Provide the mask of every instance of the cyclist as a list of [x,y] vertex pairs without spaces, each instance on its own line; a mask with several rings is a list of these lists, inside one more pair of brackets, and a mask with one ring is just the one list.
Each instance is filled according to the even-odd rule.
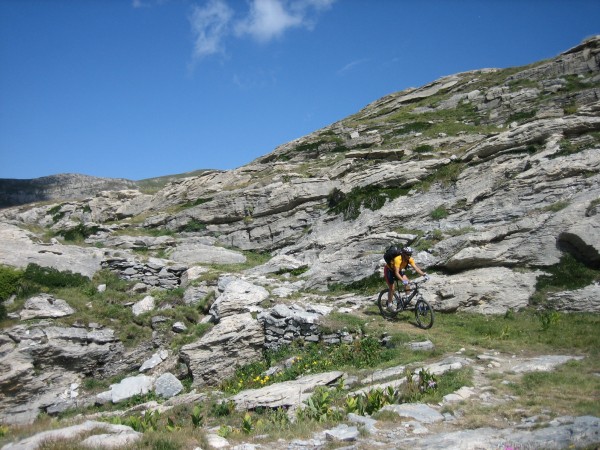
[[384,277],[389,288],[387,305],[388,309],[393,307],[393,300],[395,288],[395,279],[401,280],[405,288],[405,293],[410,292],[409,281],[405,269],[409,265],[420,275],[425,277],[426,281],[429,279],[428,275],[419,268],[412,257],[413,249],[407,246],[402,248],[399,255],[394,258],[390,263],[385,265],[384,270]]

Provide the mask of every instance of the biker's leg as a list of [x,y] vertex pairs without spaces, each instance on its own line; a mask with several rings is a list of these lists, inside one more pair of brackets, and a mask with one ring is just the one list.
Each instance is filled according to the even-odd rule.
[[[387,266],[386,266],[384,270],[384,276],[386,283],[388,286],[388,296],[387,307],[390,307],[393,303],[394,294],[395,288],[395,284],[393,279],[393,275]],[[392,280],[389,279],[392,278]]]

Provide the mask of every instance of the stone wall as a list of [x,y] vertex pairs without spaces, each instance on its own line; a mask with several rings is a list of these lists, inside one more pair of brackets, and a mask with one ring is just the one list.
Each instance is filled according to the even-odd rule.
[[352,336],[347,332],[342,331],[335,333],[323,334],[318,325],[318,320],[322,317],[326,316],[332,309],[324,306],[310,306],[309,304],[305,310],[297,305],[289,305],[279,304],[269,310],[261,312],[258,316],[258,320],[263,324],[265,333],[265,348],[271,350],[275,350],[284,346],[289,345],[296,340],[300,340],[316,343],[321,341],[330,344],[335,344],[352,342]]
[[130,281],[136,281],[153,288],[170,289],[175,289],[181,285],[181,277],[187,269],[187,266],[177,265],[167,265],[166,262],[157,258],[151,258],[146,262],[142,262],[124,258],[110,258],[102,261],[101,266],[104,269],[108,269],[116,273],[122,279]]

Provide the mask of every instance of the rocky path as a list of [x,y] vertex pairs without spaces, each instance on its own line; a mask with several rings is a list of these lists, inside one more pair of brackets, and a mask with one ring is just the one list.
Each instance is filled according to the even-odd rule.
[[[520,404],[515,396],[497,388],[497,383],[506,384],[528,372],[553,370],[560,365],[580,357],[564,355],[546,355],[527,357],[494,353],[483,353],[474,358],[467,358],[459,352],[422,367],[437,376],[448,371],[469,367],[473,369],[472,386],[465,386],[448,395],[438,404],[413,404],[387,405],[382,409],[387,412],[384,419],[377,420],[367,417],[350,414],[347,422],[332,428],[315,432],[310,438],[273,442],[269,436],[253,436],[245,442],[231,442],[217,435],[215,430],[208,430],[209,448],[221,448],[239,450],[312,450],[330,448],[340,448],[357,450],[378,449],[496,449],[500,450],[529,449],[600,448],[600,418],[589,416],[576,417],[566,416],[554,417],[550,411],[540,414],[530,415],[526,409],[520,410],[520,421],[506,419],[503,408],[514,409],[511,403]],[[5,445],[2,450],[22,450],[37,449],[47,438],[71,438],[82,434],[82,444],[97,448],[117,448],[130,445],[142,436],[125,426],[116,426],[97,421],[95,416],[81,424],[41,433],[19,442]],[[344,375],[340,371],[306,377],[295,382],[278,383],[262,389],[244,391],[234,397],[234,401],[245,408],[273,404],[274,399],[286,407],[297,407],[315,385],[331,383]],[[404,365],[373,372],[367,379],[359,380],[364,391],[380,387],[397,386],[405,382]],[[295,388],[303,395],[282,396],[282,392],[294,392]],[[155,403],[147,408],[165,408]]]
[[[510,394],[497,392],[488,375],[493,374],[493,379],[502,379],[501,383],[511,383],[508,379],[533,371],[550,371],[561,364],[580,357],[560,355],[548,355],[525,357],[485,353],[474,359],[465,358],[459,355],[447,357],[424,368],[437,374],[467,366],[473,367],[473,386],[465,387],[444,397],[443,403],[433,405],[418,404],[388,405],[382,409],[397,415],[397,419],[376,420],[352,414],[348,416],[350,424],[342,424],[334,428],[315,433],[310,439],[303,440],[267,442],[267,437],[242,444],[232,444],[216,435],[210,435],[210,441],[215,448],[232,448],[238,450],[260,449],[265,450],[287,449],[291,450],[322,449],[333,444],[345,449],[364,450],[376,448],[391,449],[533,449],[595,448],[600,445],[600,418],[588,416],[578,417],[565,416],[551,418],[549,414],[529,416],[525,410],[521,411],[522,416],[520,422],[510,422],[502,413],[502,406],[518,399]],[[401,384],[404,380],[393,375],[400,376],[404,371],[404,366],[373,373],[374,382],[363,390]],[[496,413],[483,418],[472,417],[476,409],[482,406],[487,407],[487,411],[496,409]],[[487,422],[487,426],[473,426],[468,423]],[[378,378],[385,378],[386,382],[378,382]]]

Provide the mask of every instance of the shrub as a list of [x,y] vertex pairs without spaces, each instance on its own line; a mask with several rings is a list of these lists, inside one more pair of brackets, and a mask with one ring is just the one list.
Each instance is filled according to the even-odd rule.
[[432,124],[428,122],[421,122],[417,122],[407,123],[402,125],[397,131],[397,134],[407,134],[412,132],[416,132],[415,133],[424,131],[430,128]]
[[445,218],[448,216],[448,212],[446,208],[444,206],[440,206],[431,211],[430,213],[430,217],[435,220],[440,220]]
[[355,220],[359,215],[362,207],[375,211],[383,207],[389,201],[408,193],[408,189],[404,188],[383,188],[375,186],[368,186],[366,187],[358,187],[354,188],[347,194],[343,196],[338,193],[333,191],[328,200],[331,213],[339,214],[343,214],[344,220]]
[[192,219],[184,225],[180,230],[180,231],[185,232],[195,232],[204,231],[206,228],[206,224],[199,221],[195,219]]
[[426,144],[418,146],[415,149],[414,147],[414,152],[419,153],[423,153],[432,152],[434,149],[434,147],[430,145]]
[[376,272],[371,275],[360,280],[348,283],[333,283],[328,285],[328,290],[333,293],[346,292],[362,293],[367,295],[375,293],[383,287],[383,280],[379,272]]
[[19,287],[19,282],[22,277],[22,271],[8,267],[4,266],[0,266],[0,302],[7,300],[9,297],[17,292]]
[[67,241],[73,242],[82,241],[88,237],[98,232],[100,228],[99,226],[93,226],[87,227],[83,224],[78,224],[76,227],[66,230],[59,231],[57,234],[63,237]]
[[507,122],[507,123],[524,121],[530,119],[534,118],[537,113],[537,110],[533,110],[531,111],[522,111],[514,114],[508,117]]
[[34,263],[30,263],[27,267],[23,275],[23,279],[41,286],[52,288],[77,287],[83,286],[91,281],[90,279],[78,273],[74,273],[70,271],[62,271],[49,267],[42,267]]
[[8,267],[0,266],[0,320],[3,320],[6,316],[6,310],[3,304],[10,296],[17,293],[20,287],[20,281],[22,277],[22,272],[18,270]]

